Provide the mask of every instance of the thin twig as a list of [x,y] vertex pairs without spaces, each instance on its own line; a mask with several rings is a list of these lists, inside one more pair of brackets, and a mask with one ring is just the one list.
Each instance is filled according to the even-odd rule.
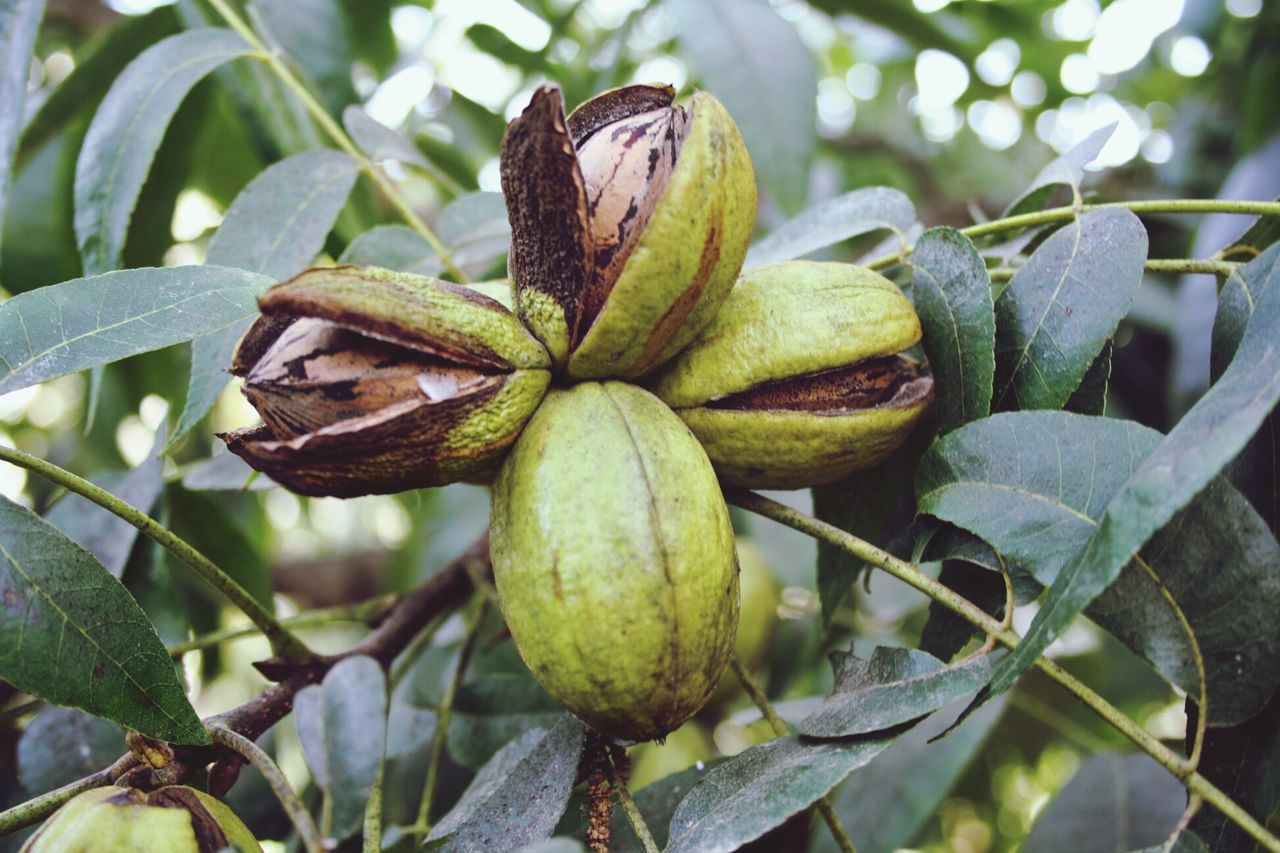
[[311,92],[297,77],[276,51],[272,50],[225,0],[210,0],[211,5],[229,26],[247,42],[256,52],[252,57],[264,62],[287,88],[294,93],[307,111],[338,147],[358,161],[365,172],[404,221],[426,241],[437,254],[447,271],[460,282],[466,282],[467,278],[456,266],[451,254],[439,238],[416,213],[378,166],[356,144]]
[[209,729],[212,740],[217,745],[232,750],[244,758],[259,771],[272,789],[294,826],[307,853],[323,853],[325,847],[322,837],[311,816],[273,759],[253,741],[236,732],[221,726],[214,726]]
[[[736,654],[731,660],[730,665],[743,688],[769,724],[777,738],[789,735],[789,730],[784,722],[777,714],[770,701],[748,672]],[[835,812],[828,796],[824,794],[816,801],[815,806],[826,823],[833,838],[843,853],[856,853],[856,849]]]
[[[1280,202],[1247,200],[1239,201],[1216,199],[1179,199],[1175,200],[1153,200],[1074,205],[1048,209],[994,220],[960,229],[960,233],[971,238],[1073,219],[1081,213],[1108,208],[1125,208],[1137,213],[1223,213],[1249,215],[1280,216]],[[901,262],[902,253],[896,252],[876,259],[866,265],[875,271]]]
[[0,837],[42,821],[67,802],[85,791],[111,784],[124,773],[138,765],[139,761],[132,753],[126,753],[109,767],[0,812]]
[[[1185,259],[1149,259],[1144,264],[1144,269],[1148,272],[1170,273],[1209,274],[1227,277],[1235,272],[1241,263],[1217,260]],[[989,271],[991,281],[1001,281],[1011,279],[1021,267],[1001,267]]]
[[396,659],[387,679],[389,691],[393,691],[396,687],[411,670],[421,656],[431,645],[437,632],[447,617],[445,613],[433,618]]
[[[729,502],[812,536],[887,572],[952,610],[1008,647],[1015,648],[1021,638],[968,600],[923,573],[915,566],[841,529],[747,490],[727,487],[724,494]],[[1280,840],[1236,802],[1191,767],[1187,760],[1173,751],[1083,683],[1052,661],[1042,658],[1035,663],[1037,667],[1105,720],[1182,781],[1186,787],[1219,810],[1272,853],[1280,853]]]
[[1193,794],[1188,798],[1188,803],[1175,827],[1162,847],[1161,853],[1171,853],[1182,833],[1189,827],[1190,823],[1203,805],[1203,800],[1197,795]]
[[645,853],[658,853],[659,849],[636,802],[627,788],[626,784],[615,784],[614,789],[623,810]]
[[218,590],[253,622],[268,640],[275,656],[292,661],[304,661],[314,657],[313,653],[295,636],[283,626],[277,618],[234,579],[195,548],[168,528],[100,487],[52,463],[14,448],[0,447],[0,459],[31,471],[56,484],[97,504],[128,523],[167,550]]

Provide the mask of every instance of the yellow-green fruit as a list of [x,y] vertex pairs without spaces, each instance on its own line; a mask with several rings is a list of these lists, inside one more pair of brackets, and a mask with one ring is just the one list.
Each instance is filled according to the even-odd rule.
[[[778,618],[777,610],[780,600],[779,585],[763,555],[752,541],[738,537],[737,548],[740,570],[740,614],[735,649],[738,658],[750,672],[758,668],[766,661]],[[726,676],[717,687],[707,705],[713,708],[722,706],[741,693],[741,687],[736,678]]]
[[666,736],[703,706],[732,655],[738,615],[738,573],[729,515],[711,466],[693,434],[661,402],[641,388],[620,382],[583,383],[549,393],[500,469],[493,488],[491,547],[495,578],[504,616],[526,664],[548,692],[577,716],[604,734],[637,741]]
[[894,283],[872,271],[846,264],[793,261],[759,267],[745,273],[708,327],[652,381],[652,390],[685,421],[704,446],[723,481],[750,488],[801,488],[830,483],[879,463],[905,441],[932,399],[932,379],[902,353],[920,340],[921,328],[915,310]]
[[630,772],[627,786],[634,791],[715,756],[715,747],[710,735],[697,721],[689,721],[668,735],[662,743],[650,742],[639,744],[630,750]]
[[24,853],[116,853],[123,850],[132,853],[211,853],[228,849],[241,853],[260,853],[261,847],[248,829],[226,805],[205,793],[184,786],[168,786],[147,793],[137,789],[110,786],[91,790],[76,796],[55,812],[23,846]]

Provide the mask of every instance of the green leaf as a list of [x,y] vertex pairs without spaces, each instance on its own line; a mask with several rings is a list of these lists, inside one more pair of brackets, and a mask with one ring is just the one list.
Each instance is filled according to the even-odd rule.
[[231,325],[257,314],[256,297],[272,280],[259,274],[215,266],[191,266],[124,270],[70,281],[21,294],[0,305],[0,394],[70,373],[175,344]]
[[[1280,497],[1277,493],[1277,485],[1280,481],[1280,414],[1273,410],[1261,428],[1229,466],[1228,475],[1263,517],[1274,534],[1280,536]],[[1247,279],[1237,270],[1227,277],[1222,287],[1212,329],[1211,374],[1215,382],[1226,369],[1235,353],[1263,289],[1271,287],[1276,277],[1253,275]]]
[[371,657],[353,656],[342,660],[327,673],[321,684],[304,687],[295,697],[294,718],[304,757],[316,783],[330,799],[332,807],[332,837],[341,840],[354,834],[361,828],[366,804],[382,763],[385,746],[388,708],[386,680],[381,666]]
[[22,130],[19,159],[24,160],[81,116],[95,109],[114,81],[133,58],[150,45],[177,31],[177,20],[172,6],[162,6],[144,14],[124,16],[90,40],[83,48],[77,49],[74,69],[44,100]]
[[500,192],[479,192],[463,196],[453,201],[442,210],[438,226],[438,235],[449,250],[455,264],[471,279],[487,274],[507,252],[510,244],[511,232],[504,201]]
[[747,144],[758,178],[766,191],[787,212],[799,211],[808,195],[809,169],[816,141],[817,68],[814,59],[793,26],[763,0],[669,0],[663,6],[676,25],[680,50],[707,89],[723,102],[733,116]]
[[[1198,771],[1265,825],[1280,805],[1280,691],[1276,691],[1264,709],[1252,718],[1232,727],[1207,729]],[[1241,828],[1215,809],[1204,808],[1193,818],[1190,827],[1213,851],[1251,853],[1257,848],[1256,841]],[[1194,703],[1187,702],[1188,731],[1194,730],[1197,710]]]
[[531,676],[526,673],[493,673],[462,685],[455,698],[449,723],[448,746],[450,757],[465,767],[478,767],[488,761],[499,748],[530,729],[552,727],[562,712],[560,708]]
[[[357,160],[342,152],[322,149],[296,154],[265,169],[235,199],[210,243],[206,263],[252,271],[282,282],[305,269],[322,249],[326,235],[331,230],[352,189],[360,168]],[[192,343],[191,369],[187,399],[170,441],[170,447],[198,423],[208,412],[229,380],[227,370],[236,345],[250,322],[251,318],[195,339]]]
[[0,677],[27,692],[57,704],[81,709],[159,739],[182,744],[208,744],[209,736],[186,697],[172,663],[153,626],[127,591],[89,554],[31,511],[0,497],[0,667]]
[[2,236],[10,173],[19,134],[25,118],[24,107],[32,54],[44,9],[44,0],[0,0],[0,234]]
[[133,209],[170,121],[192,87],[217,67],[250,51],[239,35],[225,29],[198,29],[171,36],[147,49],[118,77],[95,114],[79,154],[75,184],[75,227],[84,270],[89,276],[119,268]]
[[388,762],[407,757],[411,759],[416,751],[425,749],[432,742],[437,718],[436,712],[414,706],[406,702],[392,698],[387,719],[386,758]]
[[910,199],[899,190],[887,187],[871,187],[852,191],[812,207],[775,229],[750,249],[744,267],[750,267],[802,257],[815,251],[854,237],[880,230],[907,231],[915,221],[915,211]]
[[[1244,496],[1223,478],[1216,478],[1145,545],[1140,555],[1183,610],[1205,658],[1210,725],[1233,725],[1255,714],[1280,679],[1280,634],[1273,630],[1280,603],[1280,546]],[[1108,589],[1088,607],[1086,614],[1193,696],[1198,696],[1198,676],[1183,626],[1148,573],[1131,563]],[[1240,589],[1251,590],[1246,598],[1239,595]]]
[[1073,197],[1079,197],[1084,168],[1095,160],[1116,130],[1117,124],[1112,123],[1096,130],[1079,143],[1052,161],[1041,170],[1024,193],[1012,202],[1001,216],[1006,217],[1027,213],[1040,209],[1056,187],[1067,186],[1072,189]]
[[[940,440],[921,461],[916,482],[919,510],[976,533],[1046,586],[1058,584],[1086,546],[1100,534],[1117,500],[1171,439],[1131,422],[1050,412],[1000,414],[969,425]],[[1224,725],[1250,716],[1265,702],[1280,672],[1280,638],[1267,628],[1280,604],[1280,548],[1256,514],[1232,487],[1220,481],[1171,520],[1158,522],[1164,528],[1142,551],[1142,558],[1185,613],[1208,664],[1210,710],[1215,723]],[[1133,563],[1108,579],[1087,614],[1187,692],[1198,693],[1199,681],[1185,632],[1157,584],[1143,567]],[[1252,589],[1249,597],[1238,597],[1240,588]],[[1213,665],[1213,661],[1232,661],[1231,666]]]
[[994,400],[995,408],[1061,408],[1081,382],[1088,369],[1127,312],[1142,278],[1148,239],[1140,220],[1128,210],[1116,208],[1090,212],[1060,229],[1042,244],[1018,272],[996,302],[996,375]]
[[124,733],[120,727],[106,720],[75,710],[46,706],[35,715],[18,740],[16,753],[18,777],[26,791],[33,796],[47,792],[98,771],[114,762],[125,750]]
[[[1005,702],[993,702],[979,710],[939,741],[930,742],[946,731],[960,711],[959,707],[945,707],[901,737],[864,767],[854,772],[833,798],[833,808],[860,853],[888,853],[908,845],[920,830],[937,811],[943,800],[957,783],[1003,715]],[[837,848],[830,834],[819,830],[814,840],[814,853],[833,853]]]
[[373,161],[392,159],[424,168],[429,168],[428,163],[420,150],[404,135],[374,119],[363,108],[353,105],[347,107],[342,113],[343,124],[346,130],[358,147]]
[[1077,853],[1084,850],[1126,851],[1161,844],[1172,833],[1186,805],[1186,794],[1180,782],[1155,760],[1144,754],[1100,754],[1086,758],[1073,777],[1041,813],[1025,842],[1025,849],[1046,853]]
[[1026,567],[1042,584],[1052,584],[1060,570],[1092,533],[1107,502],[1159,440],[1158,433],[1133,422],[1052,412],[1021,412],[998,414],[956,430],[936,442],[922,460],[915,475],[918,510],[975,533],[1008,558]]
[[891,744],[893,736],[810,742],[789,735],[752,747],[714,767],[685,795],[671,820],[668,853],[727,853],[759,837],[808,807],[838,784],[855,769],[865,764]]
[[961,697],[975,693],[986,684],[992,670],[990,657],[983,655],[950,667],[922,651],[879,646],[874,649],[869,659],[860,661],[851,651],[830,654],[836,681],[832,691],[819,708],[798,723],[797,730],[800,735],[821,738],[839,738],[882,731],[924,716]]
[[[139,534],[137,529],[105,509],[75,494],[68,493],[46,513],[45,520],[63,532],[69,538],[91,553],[114,578],[121,579],[130,553]],[[127,504],[148,514],[163,488],[163,469],[161,459],[151,452],[138,467],[126,472],[112,472],[93,478],[94,482]]]
[[[265,163],[279,160],[291,153],[324,147],[326,140],[298,98],[264,62],[232,64],[214,71],[214,79],[234,103],[241,121],[253,131],[254,141]],[[225,22],[204,0],[178,0],[177,11],[182,24],[188,29],[219,27]]]
[[1108,586],[1145,542],[1210,482],[1245,445],[1280,399],[1280,350],[1275,343],[1280,337],[1280,287],[1260,286],[1280,274],[1280,243],[1237,272],[1247,281],[1259,283],[1260,298],[1232,362],[1222,377],[1190,410],[1110,500],[1093,536],[1056,578],[1043,605],[1018,647],[999,665],[989,690],[997,694],[1012,685],[1093,598]]
[[1080,414],[1102,416],[1105,411],[1109,382],[1112,371],[1112,361],[1115,342],[1109,340],[1090,366],[1081,382],[1064,405],[1064,410]]
[[359,162],[346,153],[325,149],[317,149],[300,153],[273,164],[257,176],[235,199],[210,243],[207,260],[211,264],[242,269],[262,274],[278,281],[286,280],[306,268],[323,248],[325,238],[345,203],[359,171]]
[[437,254],[416,231],[406,225],[381,225],[358,236],[349,244],[339,259],[341,263],[376,266],[399,271],[435,277],[440,275],[444,268]]
[[560,819],[576,777],[584,739],[584,725],[565,713],[552,728],[531,730],[501,749],[478,773],[451,811],[433,827],[428,837],[428,847],[452,851],[511,849],[549,837]]
[[909,261],[913,274],[912,291],[924,334],[923,343],[935,381],[935,409],[940,434],[989,415],[994,378],[995,321],[990,276],[982,259],[970,240],[953,228],[937,227],[926,231],[918,241]]

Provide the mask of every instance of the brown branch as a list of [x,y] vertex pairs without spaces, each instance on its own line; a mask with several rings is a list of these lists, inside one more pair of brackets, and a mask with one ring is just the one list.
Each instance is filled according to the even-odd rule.
[[[402,598],[368,637],[342,654],[322,658],[312,664],[296,666],[294,672],[252,700],[230,711],[212,718],[208,723],[221,725],[254,740],[290,713],[296,693],[305,687],[319,682],[333,665],[344,658],[366,655],[375,659],[386,669],[399,654],[434,616],[459,606],[473,590],[472,573],[477,565],[489,566],[488,538],[487,533],[458,558],[426,582]],[[221,798],[235,782],[244,759],[236,753],[226,753],[216,761],[209,774],[209,793]],[[272,660],[272,665],[291,666],[287,662]]]
[[[206,726],[222,726],[254,741],[292,711],[296,693],[308,685],[318,683],[337,662],[360,654],[372,657],[386,669],[432,619],[461,605],[474,590],[473,578],[479,571],[488,572],[488,538],[486,533],[461,556],[399,601],[364,640],[342,653],[298,663],[274,659],[260,663],[259,668],[278,682],[242,705],[204,720]],[[145,788],[185,782],[211,763],[208,788],[215,797],[223,797],[236,780],[244,760],[239,754],[217,747],[176,747],[174,764],[157,770],[141,764],[129,753],[106,769],[0,813],[0,836],[41,821],[75,795],[88,789],[113,783],[127,770],[127,783]]]

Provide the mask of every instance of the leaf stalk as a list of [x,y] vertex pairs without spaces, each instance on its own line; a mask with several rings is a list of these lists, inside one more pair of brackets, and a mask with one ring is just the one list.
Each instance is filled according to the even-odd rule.
[[[1203,199],[1172,199],[1168,200],[1146,200],[1065,206],[1001,218],[960,229],[960,233],[970,238],[985,236],[1073,219],[1082,213],[1109,208],[1125,208],[1137,214],[1182,213],[1220,213],[1280,217],[1280,202],[1274,201]],[[874,270],[881,270],[901,262],[905,254],[912,251],[914,246],[869,261],[866,266]]]

